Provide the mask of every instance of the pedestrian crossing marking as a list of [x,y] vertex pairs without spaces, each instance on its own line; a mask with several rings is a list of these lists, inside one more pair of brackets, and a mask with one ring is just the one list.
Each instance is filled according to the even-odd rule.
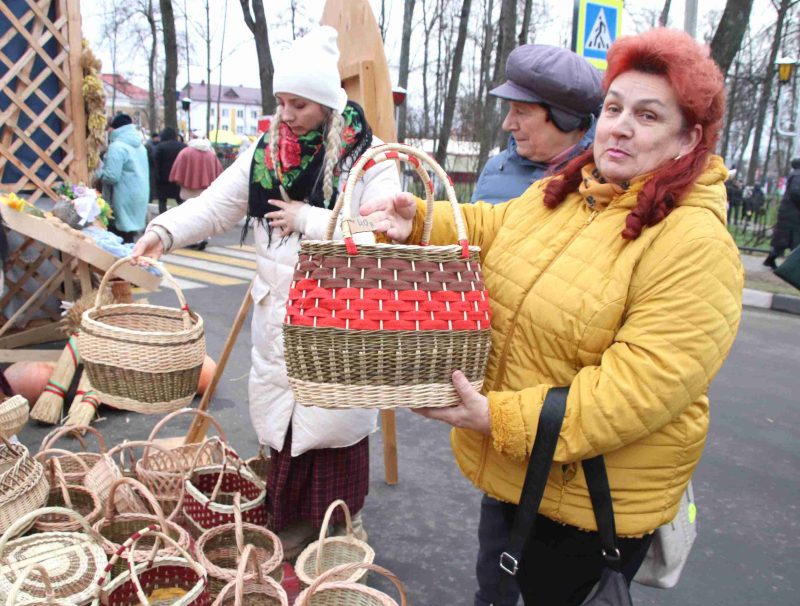
[[245,250],[256,254],[256,250],[255,246],[251,245],[229,245],[225,247],[229,249],[240,250]]
[[236,285],[245,283],[245,280],[243,280],[216,273],[173,264],[166,261],[164,264],[172,274],[180,278],[186,278],[193,280],[205,282],[211,284],[222,286]]
[[249,252],[244,250],[232,249],[214,246],[208,246],[204,252],[217,254],[250,260],[254,260],[256,256],[254,252]]
[[170,254],[162,259],[167,263],[192,268],[225,276],[230,276],[239,278],[250,281],[256,272],[254,268],[243,268],[230,265],[223,263],[218,263],[202,259]]
[[231,256],[211,253],[206,251],[184,250],[186,249],[173,251],[169,254],[175,255],[231,265],[252,269],[256,269],[256,262],[253,260],[247,260]]

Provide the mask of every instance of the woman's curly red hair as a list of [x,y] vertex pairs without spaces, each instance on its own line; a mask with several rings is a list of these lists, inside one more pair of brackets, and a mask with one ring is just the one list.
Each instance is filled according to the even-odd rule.
[[[718,66],[709,55],[708,49],[683,32],[664,28],[658,28],[638,35],[621,38],[611,46],[608,55],[608,68],[602,81],[605,92],[620,74],[631,70],[665,76],[673,89],[688,127],[698,124],[703,128],[701,140],[691,153],[658,169],[640,190],[635,208],[628,215],[622,237],[631,240],[638,237],[644,227],[655,225],[668,215],[706,167],[708,157],[718,140],[723,118],[725,102],[724,78]],[[580,186],[582,167],[593,161],[593,152],[590,148],[567,164],[546,186],[544,204],[553,209]]]

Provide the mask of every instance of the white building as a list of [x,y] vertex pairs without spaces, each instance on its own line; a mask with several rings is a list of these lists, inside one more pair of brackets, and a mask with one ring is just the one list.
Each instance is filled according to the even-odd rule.
[[[261,89],[241,86],[213,85],[209,86],[202,80],[199,84],[191,83],[183,87],[180,93],[180,99],[191,98],[189,122],[192,129],[197,129],[205,135],[209,94],[211,99],[210,118],[211,130],[220,129],[230,131],[239,135],[256,135],[258,119],[262,115],[261,96]],[[186,119],[185,112],[179,109],[179,123]]]
[[[125,113],[131,116],[134,123],[146,129],[149,123],[148,99],[149,95],[148,90],[134,85],[123,76],[119,74],[100,74],[106,96],[106,114],[110,117],[118,113]],[[161,97],[156,97],[156,123],[160,124],[163,111]]]

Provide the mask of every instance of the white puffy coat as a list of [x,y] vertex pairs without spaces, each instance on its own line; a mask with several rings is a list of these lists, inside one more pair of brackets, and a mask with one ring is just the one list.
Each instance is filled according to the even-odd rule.
[[[254,308],[252,324],[252,363],[249,385],[249,397],[251,418],[261,444],[281,450],[290,421],[292,425],[292,457],[311,449],[354,445],[376,428],[377,412],[373,410],[334,410],[296,405],[288,382],[283,348],[282,325],[288,293],[298,256],[299,241],[296,237],[288,239],[281,245],[281,239],[273,236],[271,246],[265,229],[254,221],[257,273],[252,293]],[[257,145],[252,145],[199,196],[156,217],[150,225],[158,225],[168,230],[173,238],[173,248],[179,248],[232,228],[247,212],[250,166]],[[395,162],[384,162],[367,171],[354,190],[352,199],[354,212],[365,201],[401,191]],[[323,239],[331,211],[308,205],[303,207],[297,217],[296,226],[305,239]],[[343,187],[347,177],[346,173],[339,179],[339,189]],[[382,144],[375,137],[373,146]],[[342,237],[338,229],[335,238]]]

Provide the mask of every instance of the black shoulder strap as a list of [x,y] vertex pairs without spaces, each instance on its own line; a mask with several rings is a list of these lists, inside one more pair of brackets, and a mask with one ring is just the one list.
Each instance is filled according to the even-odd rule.
[[617,542],[612,499],[603,455],[598,456],[582,461],[597,526],[602,546],[602,554],[608,566],[616,571],[620,572],[620,554]]
[[566,409],[568,387],[558,387],[549,389],[541,411],[535,440],[512,529],[507,550],[500,557],[500,567],[512,576],[516,574],[523,549],[528,538],[534,530],[536,518],[551,466]]

